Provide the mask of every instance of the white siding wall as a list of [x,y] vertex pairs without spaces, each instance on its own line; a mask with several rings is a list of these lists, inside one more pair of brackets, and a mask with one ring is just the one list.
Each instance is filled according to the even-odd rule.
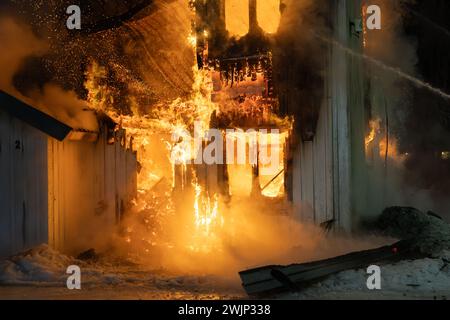
[[313,141],[301,142],[300,146],[295,152],[293,158],[294,173],[293,186],[293,201],[296,206],[298,218],[304,221],[311,222],[319,224],[334,218],[333,185],[333,159],[332,152],[333,148],[332,141],[332,121],[329,103],[324,103],[321,107],[316,136]]
[[137,165],[136,154],[125,148],[125,132],[118,131],[115,144],[108,145],[105,130],[97,142],[79,141],[69,141],[59,142],[53,139],[49,139],[48,155],[50,164],[48,173],[49,181],[49,226],[49,241],[52,246],[63,251],[74,253],[97,246],[99,240],[105,238],[104,233],[112,233],[126,206],[136,195],[136,171]]
[[[330,53],[326,62],[327,66],[327,74],[324,100],[321,107],[316,134],[312,142],[301,142],[294,154],[293,163],[293,199],[299,219],[319,224],[335,218],[340,227],[346,230],[351,230],[352,224],[351,183],[352,176],[351,165],[350,107],[347,94],[352,88],[348,88],[348,60],[345,51],[336,46],[330,45]],[[334,38],[345,45],[348,40],[348,25],[349,21],[347,13],[347,0],[337,0],[333,7],[332,13],[334,21]]]
[[6,256],[39,244],[47,242],[47,139],[46,135],[22,122],[0,111],[0,256]]
[[105,234],[111,233],[131,199],[136,196],[137,181],[137,163],[136,154],[119,142],[125,142],[125,132],[119,131],[116,144],[107,144],[106,130],[96,142],[80,141],[68,141],[60,142],[4,112],[0,111],[0,256],[8,256],[43,243],[48,243],[58,249],[72,254],[95,245],[100,232],[103,239]]

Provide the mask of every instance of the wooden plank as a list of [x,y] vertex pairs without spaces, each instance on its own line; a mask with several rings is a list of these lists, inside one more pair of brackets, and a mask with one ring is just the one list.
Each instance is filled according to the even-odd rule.
[[243,287],[249,295],[267,295],[278,292],[295,289],[300,290],[312,283],[334,273],[350,269],[355,269],[367,266],[370,264],[398,260],[413,256],[415,253],[411,251],[410,241],[400,241],[391,245],[369,250],[354,252],[344,255],[319,261],[300,264],[295,264],[287,266],[272,265],[239,272],[242,282]]
[[55,217],[54,221],[56,249],[61,250],[63,249],[65,240],[64,239],[64,200],[65,194],[62,186],[63,182],[63,167],[64,143],[59,143],[55,140],[53,140],[53,144],[54,170],[54,210]]
[[326,159],[328,155],[326,148],[326,132],[328,124],[327,121],[327,107],[323,102],[319,112],[318,124],[313,142],[313,156],[314,160],[313,164],[314,168],[313,172],[314,174],[314,219],[315,223],[319,224],[327,221],[327,198]]
[[13,252],[19,252],[24,248],[26,240],[25,236],[24,213],[24,195],[25,197],[24,180],[25,176],[23,170],[23,143],[22,128],[23,124],[20,120],[14,119],[12,121],[12,131],[11,142],[12,146],[11,159],[11,169],[12,177],[11,184],[13,204],[12,208],[13,226]]
[[108,227],[110,225],[109,223],[105,203],[106,205],[106,188],[105,184],[106,180],[105,162],[106,134],[106,126],[103,125],[100,129],[100,134],[98,139],[94,145],[94,180],[93,187],[94,185],[95,209],[95,215],[102,217]]
[[301,171],[301,189],[302,193],[301,198],[302,198],[301,205],[301,216],[303,221],[310,222],[314,222],[315,218],[314,197],[314,163],[313,142],[304,141],[301,145],[300,153],[301,161],[300,159]]
[[47,150],[47,169],[48,191],[48,243],[51,247],[56,249],[57,247],[55,236],[55,199],[54,188],[55,184],[54,177],[54,153],[53,151],[54,147],[52,139],[48,137]]
[[23,141],[22,145],[24,181],[24,196],[23,207],[25,219],[24,223],[26,235],[26,244],[25,248],[48,242],[47,225],[48,221],[47,217],[48,213],[47,206],[47,163],[46,159],[47,149],[47,136],[43,133],[27,125],[23,125]]
[[107,212],[108,218],[111,224],[115,224],[117,222],[116,219],[116,180],[115,169],[116,165],[115,150],[115,145],[106,144],[105,149],[105,199],[107,208]]
[[[334,45],[332,49],[329,71],[331,84],[331,99],[333,114],[333,149],[334,159],[333,163],[334,171],[334,206],[335,214],[340,226],[347,231],[351,231],[352,226],[351,211],[351,166],[350,162],[351,150],[351,145],[349,127],[348,84],[347,80],[348,64],[346,53]],[[342,43],[347,43],[348,31],[348,20],[347,1],[340,0],[335,3],[334,10],[335,38]]]
[[[334,219],[336,219],[334,207],[334,194],[333,189],[334,185],[333,176],[333,125],[333,115],[330,96],[330,84],[325,80],[325,88],[326,98],[324,101],[325,107],[327,108],[326,117],[327,118],[325,127],[326,131],[325,148],[327,156],[325,161],[326,178],[326,193],[327,209],[326,216],[328,221]],[[329,61],[326,62],[329,63]]]
[[300,148],[293,150],[292,169],[292,195],[294,207],[295,217],[298,221],[302,219],[302,180],[303,178],[301,174],[301,153]]
[[11,227],[12,225],[11,202],[11,181],[10,179],[11,159],[10,155],[11,151],[10,145],[11,123],[11,117],[7,113],[0,110],[0,202],[2,205],[2,210],[0,210],[0,257],[6,256],[12,253],[11,242],[12,244],[12,231]]

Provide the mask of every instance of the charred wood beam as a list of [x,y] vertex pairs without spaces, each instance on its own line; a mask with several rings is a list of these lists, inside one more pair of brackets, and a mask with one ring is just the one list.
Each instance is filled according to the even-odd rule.
[[253,34],[256,33],[260,33],[261,31],[259,28],[257,18],[257,1],[255,0],[249,0],[249,33]]
[[83,23],[83,27],[81,32],[86,33],[94,33],[120,27],[124,24],[132,19],[142,11],[154,3],[154,0],[142,0],[138,3],[125,12],[119,15],[114,16],[98,21]]

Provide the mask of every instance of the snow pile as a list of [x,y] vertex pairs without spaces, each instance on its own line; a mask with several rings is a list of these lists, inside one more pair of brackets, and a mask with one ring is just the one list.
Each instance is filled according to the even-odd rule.
[[79,266],[81,270],[81,288],[100,293],[109,289],[127,292],[139,291],[143,293],[150,292],[155,295],[159,293],[166,294],[170,297],[180,295],[190,297],[194,295],[209,295],[215,297],[219,291],[225,295],[234,297],[242,290],[239,283],[230,284],[228,280],[220,277],[205,275],[183,275],[170,273],[163,270],[152,270],[142,265],[132,263],[126,259],[108,255],[100,255],[95,259],[84,261],[62,254],[44,244],[9,258],[4,261],[0,261],[0,285],[44,287],[48,288],[57,287],[65,287],[69,276],[66,272],[68,266],[73,265]]
[[40,283],[44,282],[48,283],[52,283],[56,282],[61,283],[66,283],[62,279],[66,279],[67,275],[65,273],[67,267],[73,263],[73,259],[59,253],[51,248],[47,244],[43,244],[34,248],[12,257],[7,260],[0,262],[0,284],[25,284]]
[[[394,292],[404,294],[442,292],[450,292],[450,251],[444,251],[440,257],[434,259],[428,258],[416,260],[402,261],[395,264],[384,265],[380,265],[381,271],[381,288],[380,293],[387,292]],[[329,276],[322,281],[314,284],[298,293],[294,293],[289,296],[294,298],[303,299],[318,298],[327,296],[331,293],[347,293],[370,292],[366,284],[367,280],[369,276],[364,268],[357,270],[348,270]]]
[[66,272],[68,267],[72,265],[76,265],[80,267],[82,275],[82,282],[86,284],[93,283],[107,284],[117,282],[114,279],[117,275],[107,273],[106,268],[103,266],[88,263],[63,254],[53,249],[46,244],[42,244],[24,252],[11,257],[4,261],[0,261],[0,285],[28,285],[51,286],[66,286],[66,282],[69,275]]

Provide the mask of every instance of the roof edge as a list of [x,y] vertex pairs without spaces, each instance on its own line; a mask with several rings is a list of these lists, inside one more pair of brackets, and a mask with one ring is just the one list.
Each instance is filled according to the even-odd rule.
[[73,128],[62,122],[39,110],[1,90],[0,91],[0,108],[3,109],[16,118],[45,133],[50,136],[62,142],[73,129]]

